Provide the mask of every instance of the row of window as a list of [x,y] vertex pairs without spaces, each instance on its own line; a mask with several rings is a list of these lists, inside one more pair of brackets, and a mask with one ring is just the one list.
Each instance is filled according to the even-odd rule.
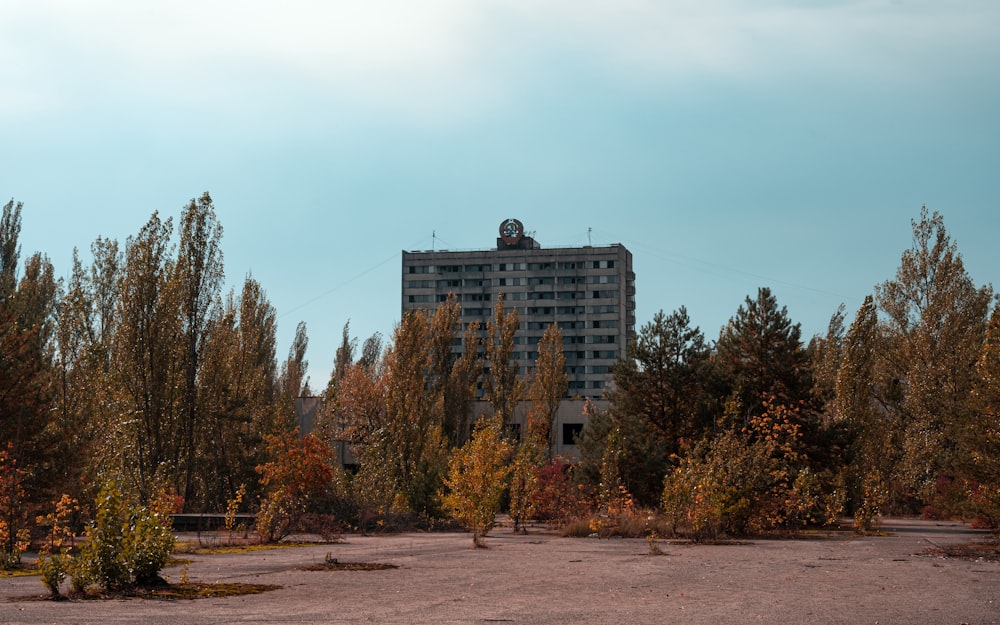
[[488,278],[432,280],[409,280],[407,284],[408,288],[458,288],[503,286],[533,286],[591,284],[618,284],[618,275],[595,275],[590,276],[537,277],[527,278],[520,277],[512,278],[498,278],[492,279]]
[[[613,360],[618,358],[618,352],[611,350],[586,351],[572,350],[563,350],[564,358],[568,361],[587,360],[588,358],[595,359]],[[605,374],[610,373],[610,365],[592,365],[588,366],[576,365],[567,365],[566,370],[568,375],[580,375],[588,373],[595,374]],[[538,351],[511,351],[512,360],[521,360],[534,361],[538,359]],[[456,347],[461,344],[461,338],[455,343]],[[527,373],[527,369],[523,369],[521,373]]]
[[411,274],[440,273],[446,274],[451,273],[487,272],[496,271],[502,272],[511,271],[525,271],[595,269],[615,269],[615,260],[606,260],[559,262],[507,263],[497,263],[495,270],[493,264],[480,264],[422,265],[409,265],[407,271]]
[[569,389],[570,391],[586,389],[603,389],[605,386],[605,381],[601,380],[569,380]]

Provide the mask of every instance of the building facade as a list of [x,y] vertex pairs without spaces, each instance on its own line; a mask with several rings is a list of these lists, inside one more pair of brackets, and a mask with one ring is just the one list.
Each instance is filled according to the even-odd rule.
[[520,326],[515,338],[515,353],[522,375],[530,374],[537,358],[537,345],[549,325],[554,323],[561,329],[569,383],[568,398],[602,398],[612,379],[611,370],[617,359],[625,356],[627,344],[635,335],[635,276],[632,269],[632,255],[622,244],[545,249],[525,233],[523,224],[517,219],[506,219],[501,225],[494,249],[467,251],[402,251],[402,310],[433,310],[453,293],[461,304],[463,328],[476,320],[484,325],[491,319],[497,299],[503,294],[505,308],[518,310]]

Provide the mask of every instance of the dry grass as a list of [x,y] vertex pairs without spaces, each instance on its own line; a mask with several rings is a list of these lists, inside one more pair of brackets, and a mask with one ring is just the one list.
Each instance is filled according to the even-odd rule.
[[925,553],[932,555],[963,559],[966,560],[982,560],[992,562],[1000,562],[1000,539],[995,539],[983,542],[974,542],[955,545],[943,546],[936,546],[926,550]]

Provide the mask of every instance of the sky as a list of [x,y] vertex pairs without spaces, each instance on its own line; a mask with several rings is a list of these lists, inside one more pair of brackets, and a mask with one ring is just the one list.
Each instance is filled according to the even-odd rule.
[[400,316],[401,250],[492,248],[502,219],[517,217],[543,246],[623,243],[634,254],[638,324],[682,306],[710,340],[760,286],[769,287],[807,338],[823,333],[841,302],[849,320],[875,285],[893,278],[923,205],[941,213],[975,283],[1000,281],[1000,24],[1000,4],[994,0],[461,0],[271,1],[0,0],[0,201],[22,201],[22,259],[37,250],[49,256],[59,276],[69,276],[74,246],[88,263],[90,245],[98,236],[126,241],[156,212],[176,221],[187,202],[209,191],[222,227],[227,289],[239,289],[247,275],[261,283],[278,315],[278,359],[286,357],[297,323],[306,322],[312,387],[325,386],[345,321],[360,340],[377,331],[389,337]]

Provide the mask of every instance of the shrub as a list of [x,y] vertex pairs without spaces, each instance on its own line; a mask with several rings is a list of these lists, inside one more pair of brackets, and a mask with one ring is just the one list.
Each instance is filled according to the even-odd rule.
[[67,562],[70,557],[68,554],[51,554],[41,553],[38,558],[37,563],[39,569],[42,584],[49,590],[52,597],[56,598],[61,597],[60,588],[67,575]]
[[533,500],[536,518],[556,523],[561,523],[582,516],[586,507],[580,493],[580,488],[574,483],[573,476],[574,466],[562,458],[558,457],[536,469],[537,485]]
[[277,542],[286,536],[297,524],[302,514],[308,511],[311,502],[328,499],[329,492],[336,484],[339,477],[333,464],[333,450],[312,434],[299,437],[297,432],[289,432],[282,436],[272,436],[267,438],[270,461],[255,468],[261,476],[260,483],[268,492],[261,502],[256,521],[256,528],[263,542]]
[[82,548],[77,569],[70,572],[74,588],[80,591],[92,582],[107,590],[116,590],[139,584],[144,585],[159,582],[158,572],[165,566],[175,544],[168,513],[170,503],[162,496],[147,508],[127,500],[113,483],[108,483],[101,490],[95,502],[97,513],[94,523],[88,528],[88,543]]

